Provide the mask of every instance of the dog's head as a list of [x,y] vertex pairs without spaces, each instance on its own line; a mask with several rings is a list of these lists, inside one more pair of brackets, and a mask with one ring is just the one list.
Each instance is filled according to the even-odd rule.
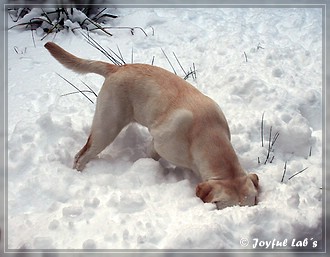
[[248,174],[248,175],[232,179],[225,180],[211,179],[205,182],[200,183],[196,188],[196,195],[200,198],[205,202],[211,203],[215,203],[218,209],[224,209],[224,208],[237,205],[242,206],[252,206],[257,204],[258,187],[259,181],[257,174]]

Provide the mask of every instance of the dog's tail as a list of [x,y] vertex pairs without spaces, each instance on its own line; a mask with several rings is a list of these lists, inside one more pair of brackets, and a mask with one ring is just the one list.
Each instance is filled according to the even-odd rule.
[[70,69],[78,73],[95,73],[106,77],[108,74],[113,73],[119,69],[119,67],[115,65],[106,62],[89,60],[85,59],[79,58],[71,54],[56,44],[52,42],[46,42],[45,47],[51,54],[54,58],[58,60],[61,64]]

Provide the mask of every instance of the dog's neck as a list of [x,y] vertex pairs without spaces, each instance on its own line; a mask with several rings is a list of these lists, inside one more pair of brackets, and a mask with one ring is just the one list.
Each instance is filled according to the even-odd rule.
[[204,145],[205,150],[203,154],[195,157],[195,168],[203,181],[214,180],[229,180],[246,175],[246,173],[240,164],[237,156],[228,138],[219,142],[208,142],[209,144]]
[[199,173],[201,177],[202,181],[219,180],[232,180],[239,177],[246,176],[246,173],[240,165],[239,162],[238,164],[231,168],[227,169],[221,169],[221,168],[209,170],[205,172],[199,172]]

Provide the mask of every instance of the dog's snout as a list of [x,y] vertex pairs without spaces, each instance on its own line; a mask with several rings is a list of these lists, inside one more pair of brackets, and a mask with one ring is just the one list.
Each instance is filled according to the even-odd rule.
[[229,202],[223,201],[217,201],[215,202],[214,202],[218,210],[221,210],[227,207],[230,207],[234,205],[235,204],[230,204]]
[[251,202],[247,201],[242,202],[242,201],[235,203],[237,202],[222,201],[218,201],[214,202],[218,210],[221,210],[228,207],[239,206],[252,206],[257,205],[257,197],[254,197],[255,200]]

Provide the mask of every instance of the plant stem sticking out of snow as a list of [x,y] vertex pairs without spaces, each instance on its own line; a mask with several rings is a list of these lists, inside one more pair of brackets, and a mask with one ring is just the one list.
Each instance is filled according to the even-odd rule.
[[300,171],[296,173],[287,179],[289,180],[301,173],[307,169],[309,168],[307,167],[305,168]]
[[184,73],[185,75],[185,77],[187,77],[187,73],[182,66],[174,52],[173,53],[173,54],[180,67]]
[[[115,56],[112,55],[94,39],[88,34],[84,33],[82,33],[82,34],[85,38],[87,42],[88,43],[93,47],[99,51],[113,63],[113,64],[118,65],[124,65],[125,63],[124,59],[118,56],[120,55],[115,54]],[[112,50],[110,51],[113,53],[114,53]],[[117,47],[118,49],[118,46]],[[121,53],[120,54],[121,56]]]
[[248,58],[246,52],[244,50],[245,61],[248,62]]
[[[288,178],[288,181],[292,179],[294,177],[301,173],[307,169],[309,168],[307,167],[297,172]],[[284,179],[287,169],[287,162],[286,160],[284,167],[283,175],[282,176],[281,183],[283,183]]]
[[261,146],[264,147],[264,116],[265,112],[264,111],[262,115],[261,128]]
[[164,50],[161,48],[162,51],[164,55],[171,67],[174,73],[174,74],[178,75],[177,74],[172,64],[166,54]]
[[74,88],[78,91],[76,92],[74,92],[62,95],[63,96],[69,95],[77,93],[80,93],[92,103],[94,104],[94,102],[84,93],[92,93],[97,96],[95,92],[88,86],[86,85],[88,84],[84,83],[89,89],[89,91],[85,90],[81,90],[76,86],[72,83],[62,76],[60,74],[56,73],[56,74],[64,80]]
[[[272,127],[271,125],[269,132],[269,137],[267,153],[266,160],[265,158],[264,164],[266,164],[269,160],[269,163],[272,163],[275,157],[274,154],[271,158],[271,153],[274,152],[274,145],[277,140],[279,136],[279,132],[276,132],[273,138],[272,137]],[[263,112],[262,117],[260,128],[261,146],[262,147],[264,147],[264,129],[265,125],[264,116],[265,112]],[[258,156],[258,164],[260,164],[260,159]]]
[[265,49],[260,45],[262,44],[258,43],[257,50],[261,49]]
[[284,166],[283,177],[282,175],[281,183],[283,183],[286,171],[287,165],[287,161],[286,161]]
[[[264,163],[265,164],[266,164],[270,157],[270,153],[273,151],[273,147],[275,143],[279,136],[279,132],[276,132],[272,140],[271,136],[272,138],[272,125],[270,128],[269,136],[268,149],[266,159]],[[271,162],[273,159],[272,157]]]

